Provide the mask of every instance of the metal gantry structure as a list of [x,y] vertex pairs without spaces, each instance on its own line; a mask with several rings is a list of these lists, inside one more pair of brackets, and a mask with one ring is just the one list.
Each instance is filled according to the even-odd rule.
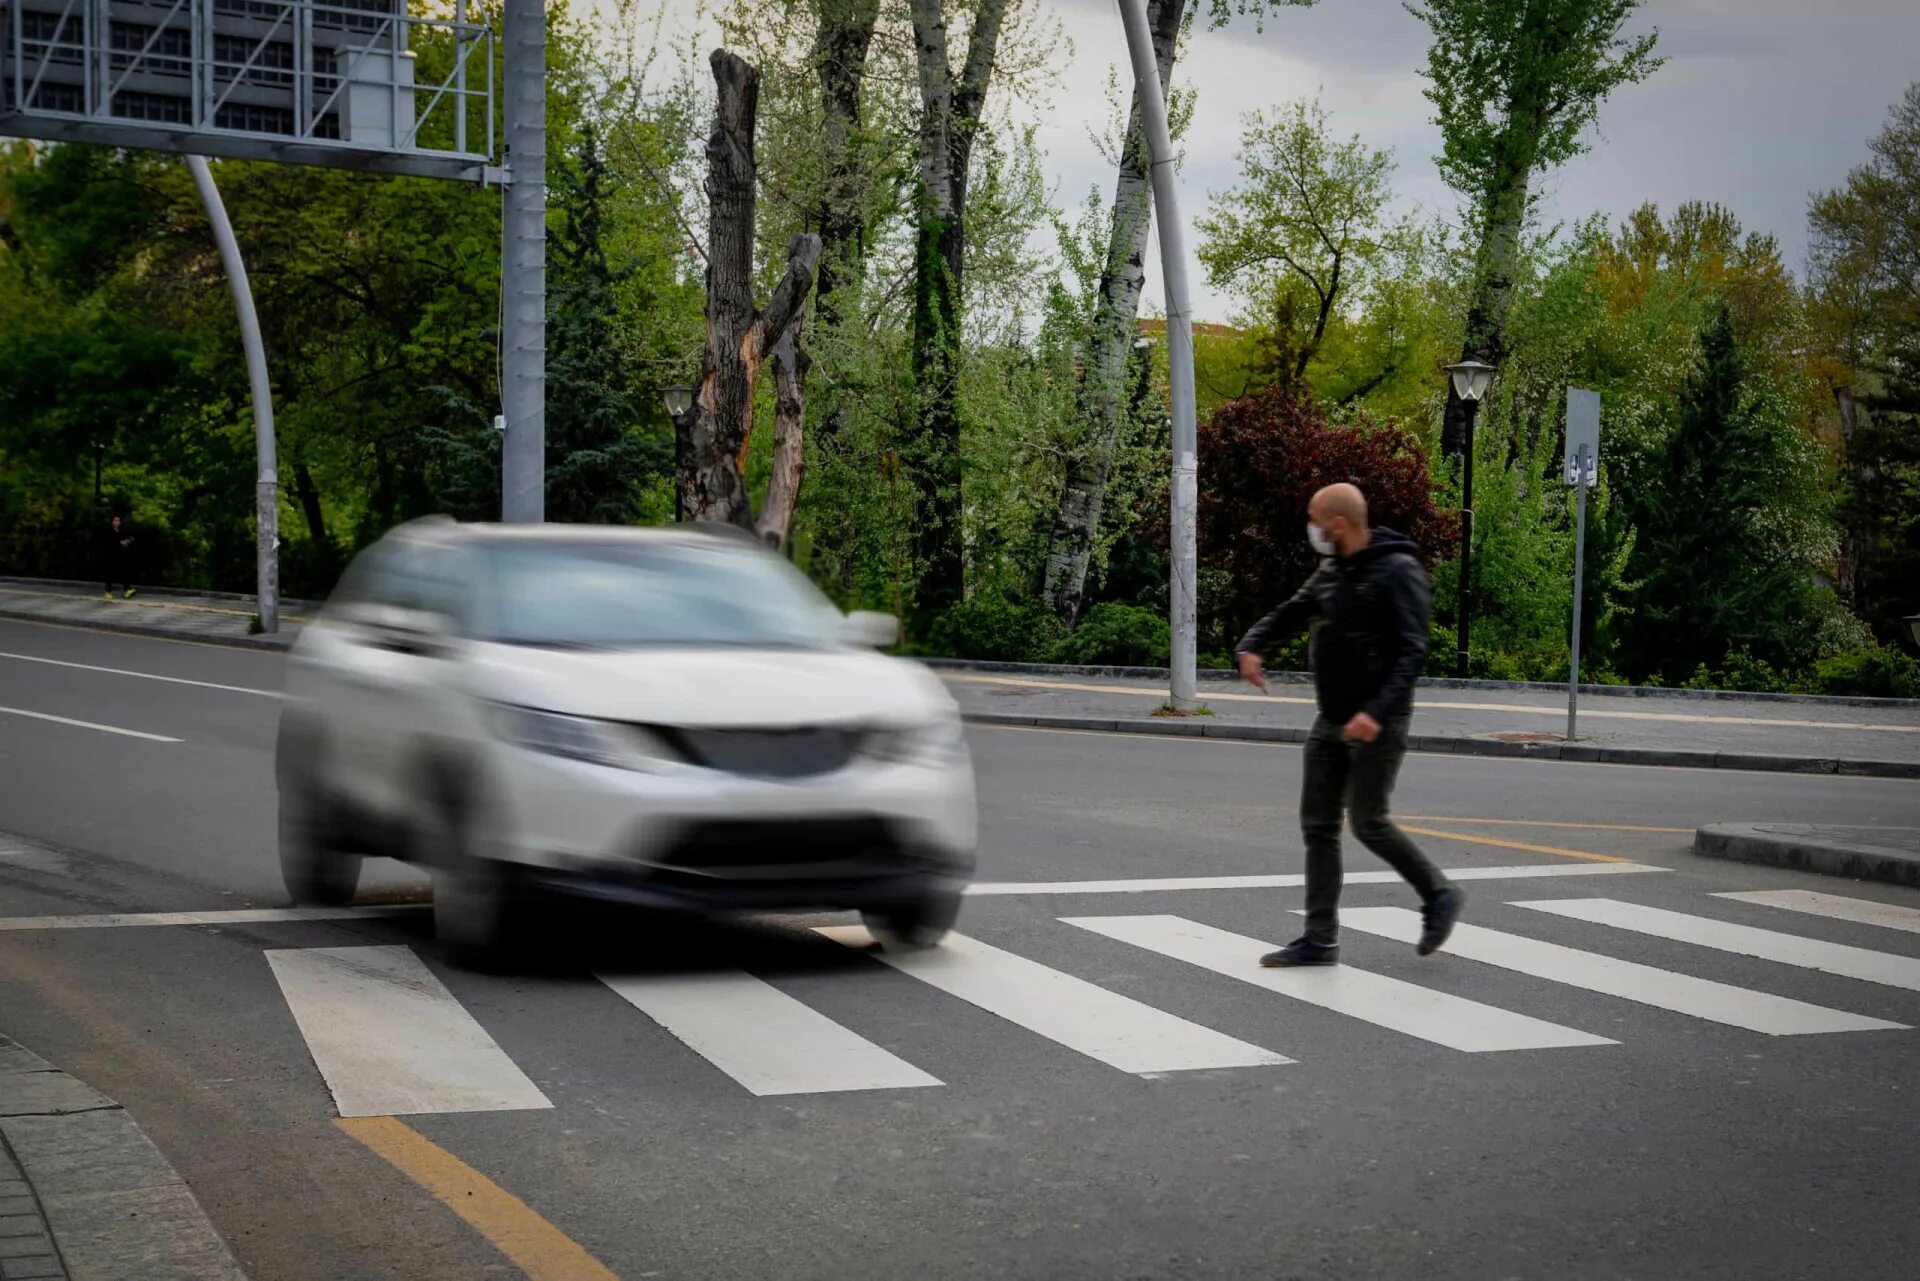
[[[544,418],[545,0],[504,0],[502,137],[496,138],[495,36],[488,22],[472,20],[468,0],[428,0],[414,13],[406,0],[0,0],[0,136],[479,182],[503,187],[501,398],[506,431],[503,453],[503,520],[543,519]],[[194,159],[195,178],[235,295],[249,370],[258,445],[257,513],[259,614],[265,631],[277,627],[277,473],[266,360],[238,247],[208,166]]]

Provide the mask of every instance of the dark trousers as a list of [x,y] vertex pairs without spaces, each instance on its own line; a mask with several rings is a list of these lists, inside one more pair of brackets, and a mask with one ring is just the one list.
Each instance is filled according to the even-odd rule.
[[1306,867],[1307,939],[1328,945],[1337,942],[1337,910],[1342,887],[1340,836],[1343,811],[1360,843],[1387,862],[1429,903],[1449,882],[1388,816],[1389,800],[1406,747],[1407,722],[1403,719],[1388,723],[1373,743],[1347,742],[1340,737],[1343,725],[1319,715],[1306,744],[1300,813],[1307,854]]

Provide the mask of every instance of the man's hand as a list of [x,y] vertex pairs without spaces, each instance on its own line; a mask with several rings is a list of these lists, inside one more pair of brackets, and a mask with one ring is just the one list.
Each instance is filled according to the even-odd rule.
[[1260,655],[1250,652],[1245,652],[1238,655],[1238,670],[1242,679],[1259,688],[1263,693],[1269,692],[1267,682],[1263,674],[1263,661]]
[[1343,739],[1369,743],[1375,741],[1380,735],[1382,728],[1379,722],[1363,711],[1355,714],[1343,729]]

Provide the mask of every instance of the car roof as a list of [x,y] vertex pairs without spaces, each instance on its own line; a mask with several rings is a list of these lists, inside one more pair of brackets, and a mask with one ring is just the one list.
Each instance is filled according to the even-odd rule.
[[443,516],[430,516],[410,521],[390,531],[392,536],[437,543],[494,546],[525,544],[561,545],[659,543],[719,543],[764,550],[765,544],[752,532],[727,523],[705,522],[658,526],[634,526],[601,524],[458,522]]

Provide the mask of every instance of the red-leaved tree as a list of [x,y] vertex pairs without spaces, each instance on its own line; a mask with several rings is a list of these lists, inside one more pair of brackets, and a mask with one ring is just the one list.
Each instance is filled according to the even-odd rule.
[[1437,509],[1424,451],[1412,433],[1396,422],[1378,423],[1362,418],[1352,425],[1331,425],[1315,400],[1283,385],[1223,405],[1199,429],[1198,541],[1201,566],[1230,573],[1234,585],[1228,602],[1209,623],[1220,629],[1228,643],[1302,584],[1318,562],[1305,538],[1308,500],[1322,486],[1343,481],[1357,485],[1368,499],[1372,524],[1394,528],[1421,544],[1427,564],[1454,556],[1458,548],[1459,513]]

